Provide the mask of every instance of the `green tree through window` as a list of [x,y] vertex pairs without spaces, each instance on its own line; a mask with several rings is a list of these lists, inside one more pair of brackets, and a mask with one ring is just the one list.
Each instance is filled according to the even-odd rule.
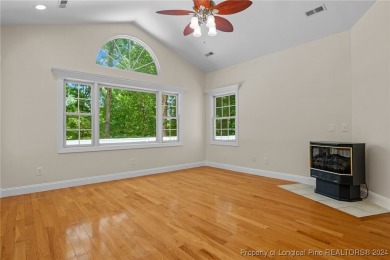
[[134,71],[154,75],[158,75],[158,63],[152,51],[144,44],[138,40],[129,37],[127,38],[116,38],[105,43],[100,49],[96,58],[96,64],[98,64],[107,67],[111,67],[120,69]]
[[[99,101],[100,105],[100,117],[99,121],[100,125],[100,139],[107,139],[140,138],[151,138],[151,141],[156,141],[156,93],[141,92],[124,89],[113,88],[105,86],[100,86],[100,97]],[[111,96],[110,109],[107,108],[107,99],[109,92]],[[113,142],[115,140],[103,140],[107,143]],[[107,113],[111,114],[107,123]]]
[[66,139],[68,145],[89,145],[92,143],[91,139],[92,133],[92,124],[91,101],[91,86],[87,84],[75,82],[66,82],[66,109],[65,113],[66,127]]

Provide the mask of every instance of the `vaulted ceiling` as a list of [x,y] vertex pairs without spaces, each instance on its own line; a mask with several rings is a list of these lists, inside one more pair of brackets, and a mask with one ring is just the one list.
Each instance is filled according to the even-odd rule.
[[[264,1],[254,0],[252,6],[240,13],[224,16],[234,25],[234,31],[230,33],[220,32],[214,37],[210,37],[204,31],[203,36],[196,38],[191,35],[183,37],[183,29],[190,22],[191,16],[172,16],[156,14],[157,10],[178,9],[191,10],[193,5],[192,0],[172,1],[155,0],[150,1],[69,0],[65,8],[58,8],[59,1],[55,0],[47,1],[37,1],[1,0],[1,24],[69,24],[92,23],[132,23],[136,24],[163,44],[203,71],[209,72],[274,52],[350,29],[371,6],[375,0],[341,1],[332,0],[320,1],[298,1],[294,0],[286,1]],[[306,16],[306,12],[325,4],[325,10],[310,16]],[[39,11],[34,8],[37,3],[47,5],[47,10]],[[206,57],[205,53],[214,52],[212,56]],[[222,1],[215,0],[216,4]]]

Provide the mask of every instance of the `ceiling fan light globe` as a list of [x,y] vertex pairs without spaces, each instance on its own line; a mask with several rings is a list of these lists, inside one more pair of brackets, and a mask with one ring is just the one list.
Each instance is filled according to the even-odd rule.
[[215,19],[213,15],[209,15],[207,19],[207,21],[206,26],[210,28],[210,27],[214,27],[216,26],[215,21]]
[[201,29],[199,25],[198,27],[195,28],[193,34],[194,37],[201,37],[202,35]]
[[214,36],[218,35],[217,34],[217,31],[215,26],[211,26],[213,27],[209,27],[208,35],[213,37]]
[[195,16],[191,18],[190,28],[193,29],[194,29],[199,26],[198,19],[199,18]]

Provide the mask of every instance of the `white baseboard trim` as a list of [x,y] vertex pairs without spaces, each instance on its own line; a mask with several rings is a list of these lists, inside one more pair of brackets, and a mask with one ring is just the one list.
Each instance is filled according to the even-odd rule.
[[[315,178],[295,175],[284,173],[269,171],[251,168],[220,163],[214,162],[206,161],[206,166],[207,166],[240,172],[261,176],[268,177],[285,180],[311,185],[315,186]],[[370,191],[367,200],[388,210],[390,210],[390,198],[388,198]],[[361,188],[362,194],[361,192],[363,198],[366,193],[365,189]]]
[[205,162],[196,162],[194,163],[182,164],[178,165],[155,168],[118,173],[96,176],[67,180],[52,182],[29,185],[16,187],[6,188],[0,189],[0,198],[5,197],[13,196],[45,191],[78,186],[90,184],[110,181],[135,177],[150,175],[160,173],[173,171],[205,166]]
[[206,161],[206,166],[207,166],[224,169],[229,170],[246,173],[254,175],[273,178],[285,180],[302,183],[304,184],[315,185],[315,179],[311,177],[308,177],[295,175],[284,173],[277,172],[258,169],[245,167],[226,164],[214,162]]
[[[207,161],[199,162],[170,166],[127,172],[118,173],[75,179],[37,184],[0,189],[0,198],[5,197],[20,195],[64,188],[104,182],[149,175],[185,169],[195,168],[203,166],[207,166],[229,170],[246,173],[254,175],[279,179],[302,183],[304,184],[315,185],[315,180],[314,178],[283,173],[239,166]],[[390,198],[388,198],[370,191],[367,200],[372,202],[386,209],[390,210]],[[365,189],[361,188],[363,197],[365,194]]]
[[[388,198],[378,194],[371,191],[369,191],[369,196],[365,199],[388,210],[390,210],[390,198]],[[366,194],[366,190],[365,188],[361,188],[361,193],[363,198]]]

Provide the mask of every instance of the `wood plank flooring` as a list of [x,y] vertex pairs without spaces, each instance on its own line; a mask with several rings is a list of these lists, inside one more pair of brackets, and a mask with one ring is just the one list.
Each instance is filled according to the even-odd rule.
[[[110,182],[5,198],[1,199],[1,259],[150,259],[288,259],[287,254],[305,254],[294,259],[390,259],[390,255],[373,256],[373,254],[390,254],[390,213],[364,218],[357,218],[277,187],[290,182],[207,167],[201,167],[192,169]],[[253,250],[257,250],[254,256],[247,255]]]

